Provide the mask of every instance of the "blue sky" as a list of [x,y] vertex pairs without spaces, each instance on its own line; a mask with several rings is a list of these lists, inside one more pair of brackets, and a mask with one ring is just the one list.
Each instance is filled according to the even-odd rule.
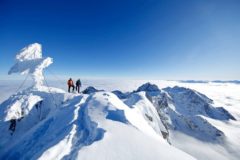
[[74,1],[70,0],[62,1],[36,0],[23,1],[15,0],[0,0],[0,79],[10,78],[7,74],[8,70],[14,63],[15,54],[22,48],[31,43],[37,42],[43,44],[43,55],[53,57],[54,63],[49,67],[55,74],[63,76],[73,76],[101,78],[163,79],[197,79],[206,80],[219,79],[223,80],[236,79],[240,79],[240,0],[204,0],[200,1],[190,0],[138,0],[134,1],[128,0],[94,0]]

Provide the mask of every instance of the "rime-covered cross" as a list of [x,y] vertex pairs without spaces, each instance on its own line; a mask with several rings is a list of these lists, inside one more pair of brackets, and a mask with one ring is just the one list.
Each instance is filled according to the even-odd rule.
[[30,74],[32,77],[35,83],[34,82],[34,87],[38,88],[38,87],[43,85],[44,78],[43,73],[43,69],[47,67],[54,62],[51,57],[43,58],[42,55],[42,49],[41,44],[35,43],[34,43],[22,49],[16,56],[16,62],[14,66],[9,70],[8,74],[16,73],[25,74]]

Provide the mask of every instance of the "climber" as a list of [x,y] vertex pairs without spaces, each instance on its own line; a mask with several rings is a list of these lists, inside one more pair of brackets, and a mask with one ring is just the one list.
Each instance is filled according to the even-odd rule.
[[80,93],[81,81],[79,78],[76,82],[76,92],[77,90],[79,94]]
[[70,90],[72,87],[72,91],[73,93],[75,86],[74,88],[74,83],[72,79],[70,78],[68,81],[68,91],[70,94]]
[[12,131],[11,136],[15,130],[16,126],[16,119],[11,119],[10,121],[10,125],[9,130]]

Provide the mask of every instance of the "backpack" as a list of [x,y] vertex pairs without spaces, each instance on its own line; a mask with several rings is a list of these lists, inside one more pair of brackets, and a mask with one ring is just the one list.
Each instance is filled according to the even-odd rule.
[[68,80],[68,84],[69,86],[73,86],[73,81],[72,80]]
[[76,84],[77,86],[81,86],[81,81],[79,80],[77,80]]

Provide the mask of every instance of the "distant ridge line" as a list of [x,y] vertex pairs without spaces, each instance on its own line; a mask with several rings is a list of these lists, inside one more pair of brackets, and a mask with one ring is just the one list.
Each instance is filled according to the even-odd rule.
[[221,80],[215,80],[211,81],[205,80],[178,80],[179,82],[184,83],[207,83],[211,82],[216,83],[231,83],[240,84],[240,80],[225,80],[227,81]]

